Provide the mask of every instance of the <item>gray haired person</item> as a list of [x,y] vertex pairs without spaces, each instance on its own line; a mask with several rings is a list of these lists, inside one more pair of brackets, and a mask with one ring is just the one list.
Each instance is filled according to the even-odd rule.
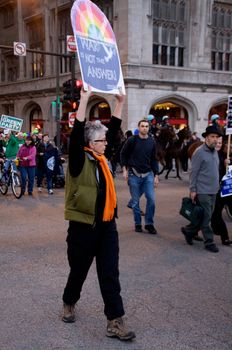
[[190,197],[193,202],[197,202],[204,208],[204,214],[202,222],[200,226],[195,225],[191,223],[187,226],[180,228],[185,237],[186,242],[191,246],[193,243],[193,238],[201,229],[204,239],[204,245],[206,250],[213,253],[217,253],[219,250],[214,241],[214,237],[212,229],[210,225],[211,219],[215,204],[217,194],[219,187],[219,162],[218,153],[215,149],[219,137],[222,136],[221,131],[214,125],[212,125],[207,127],[205,132],[201,135],[205,138],[205,143],[196,149],[191,159],[190,188]]
[[96,259],[97,274],[104,303],[104,310],[107,320],[106,336],[115,337],[121,340],[130,340],[136,337],[134,332],[127,330],[123,319],[124,309],[120,293],[121,289],[119,279],[119,249],[118,234],[115,219],[117,215],[116,194],[112,175],[108,165],[107,158],[121,124],[121,117],[124,98],[121,94],[116,96],[116,105],[108,129],[100,123],[92,122],[85,122],[86,108],[91,92],[82,90],[80,103],[70,139],[69,158],[66,180],[65,209],[65,219],[69,221],[67,240],[67,251],[70,270],[68,280],[63,295],[63,315],[62,320],[67,323],[75,322],[75,305],[80,298],[82,287],[94,258]]

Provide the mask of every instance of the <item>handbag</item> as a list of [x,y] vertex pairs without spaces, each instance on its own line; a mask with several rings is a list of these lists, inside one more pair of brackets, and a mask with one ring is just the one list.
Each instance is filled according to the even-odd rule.
[[191,198],[187,197],[183,197],[185,198],[182,198],[182,203],[179,214],[181,215],[192,223],[193,225],[200,226],[203,219],[204,211],[204,209],[198,204],[192,202]]

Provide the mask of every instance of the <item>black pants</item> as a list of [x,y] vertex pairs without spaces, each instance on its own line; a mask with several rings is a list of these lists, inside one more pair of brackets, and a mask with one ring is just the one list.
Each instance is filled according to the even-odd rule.
[[221,237],[221,241],[224,242],[224,241],[229,239],[228,232],[225,222],[223,218],[222,213],[224,207],[228,200],[228,197],[222,197],[220,196],[220,192],[218,192],[216,198],[215,208],[214,209],[211,220],[211,226],[213,230],[214,234],[220,235]]
[[120,294],[121,289],[119,281],[119,271],[118,267],[119,259],[119,254],[118,233],[116,227],[115,221],[111,221],[111,222],[99,223],[93,228],[89,225],[76,222],[70,222],[69,225],[67,240],[67,251],[70,268],[70,272],[66,286],[64,290],[63,299],[64,303],[71,305],[74,304],[79,300],[82,287],[94,258],[96,256],[96,261],[97,273],[101,292],[105,307],[104,312],[108,320],[111,320],[124,315],[123,303]]

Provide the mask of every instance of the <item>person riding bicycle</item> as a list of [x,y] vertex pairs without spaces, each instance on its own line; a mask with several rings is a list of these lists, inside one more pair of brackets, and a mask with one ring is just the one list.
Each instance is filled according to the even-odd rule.
[[[5,156],[6,160],[4,166],[4,170],[7,171],[8,171],[11,161],[16,159],[19,147],[19,141],[18,139],[11,130],[4,129],[5,138],[3,142],[3,146],[5,147]],[[14,170],[17,171],[17,169],[15,163],[13,163]]]

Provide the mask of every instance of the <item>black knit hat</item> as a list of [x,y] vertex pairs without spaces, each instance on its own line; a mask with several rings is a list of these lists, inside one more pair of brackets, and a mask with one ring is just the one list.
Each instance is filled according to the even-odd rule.
[[210,134],[217,134],[219,136],[223,136],[222,132],[221,131],[218,127],[214,125],[211,125],[207,127],[205,131],[205,132],[202,133],[202,135],[204,138]]

